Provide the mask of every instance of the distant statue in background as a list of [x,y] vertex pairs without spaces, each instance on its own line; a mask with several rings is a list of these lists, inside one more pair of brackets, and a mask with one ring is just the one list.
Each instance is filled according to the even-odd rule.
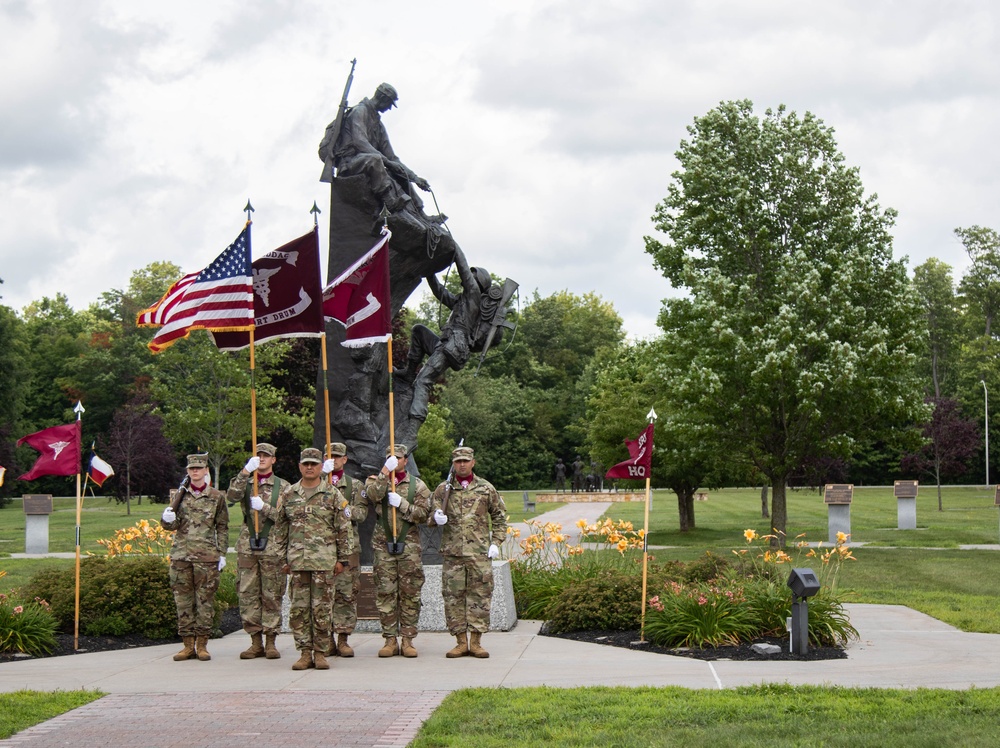
[[572,492],[575,493],[582,491],[584,482],[584,464],[581,457],[578,454],[572,464]]
[[556,492],[565,492],[566,485],[567,468],[561,457],[559,458],[554,468],[555,478],[555,488]]

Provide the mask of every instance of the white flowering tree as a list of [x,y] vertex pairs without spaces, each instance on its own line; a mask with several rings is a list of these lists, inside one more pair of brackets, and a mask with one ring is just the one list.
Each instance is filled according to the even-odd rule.
[[646,248],[666,277],[687,296],[665,301],[660,319],[668,351],[685,365],[668,369],[664,386],[715,426],[721,448],[736,460],[747,460],[772,483],[772,526],[784,533],[787,521],[785,486],[790,478],[819,461],[852,457],[873,443],[893,441],[927,416],[914,362],[927,334],[903,263],[892,259],[890,230],[895,213],[878,207],[875,195],[865,198],[857,170],[845,166],[830,129],[814,116],[768,110],[761,119],[754,115],[751,101],[724,103],[692,123],[677,155],[680,166],[654,216],[655,226],[668,240],[646,237]]

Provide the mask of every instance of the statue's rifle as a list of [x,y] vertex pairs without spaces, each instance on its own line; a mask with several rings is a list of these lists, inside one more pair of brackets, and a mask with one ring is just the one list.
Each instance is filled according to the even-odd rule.
[[516,326],[514,322],[506,319],[509,302],[518,288],[517,283],[507,277],[501,287],[496,284],[491,285],[483,302],[483,325],[488,323],[489,327],[474,376],[478,375],[480,369],[486,358],[487,353],[493,343],[496,334],[504,328],[514,330]]
[[334,151],[348,107],[348,99],[349,91],[353,81],[354,72],[357,61],[355,57],[351,62],[351,70],[347,79],[341,101],[335,118],[327,127],[319,148],[319,157],[324,163],[320,181],[329,183],[333,180],[334,160]]

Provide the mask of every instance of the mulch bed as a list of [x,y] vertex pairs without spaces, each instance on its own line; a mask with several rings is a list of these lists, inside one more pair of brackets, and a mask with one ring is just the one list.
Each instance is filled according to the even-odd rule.
[[[73,651],[73,634],[57,633],[56,638],[56,646],[50,654],[38,657],[51,657],[161,645],[181,642],[180,636],[164,639],[152,639],[136,634],[121,636],[78,636],[79,650]],[[243,629],[238,609],[232,608],[223,613],[220,626],[223,635]],[[35,658],[19,653],[0,652],[0,663]]]
[[[656,646],[649,643],[640,643],[640,630],[622,631],[580,631],[557,634],[549,634],[543,624],[539,634],[560,638],[659,654],[687,657],[707,661],[725,660],[744,661],[774,660],[779,661],[810,661],[847,658],[847,652],[839,647],[810,647],[808,652],[801,654],[788,653],[788,638],[765,637],[737,646],[726,646],[702,648],[668,648]],[[766,643],[780,646],[782,651],[776,654],[761,654],[751,649],[754,643]]]

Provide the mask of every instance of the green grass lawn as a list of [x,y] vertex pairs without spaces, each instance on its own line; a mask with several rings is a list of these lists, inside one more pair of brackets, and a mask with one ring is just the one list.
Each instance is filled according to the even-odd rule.
[[100,698],[105,694],[98,691],[59,691],[50,693],[23,690],[0,694],[0,739],[7,738],[17,732]]

